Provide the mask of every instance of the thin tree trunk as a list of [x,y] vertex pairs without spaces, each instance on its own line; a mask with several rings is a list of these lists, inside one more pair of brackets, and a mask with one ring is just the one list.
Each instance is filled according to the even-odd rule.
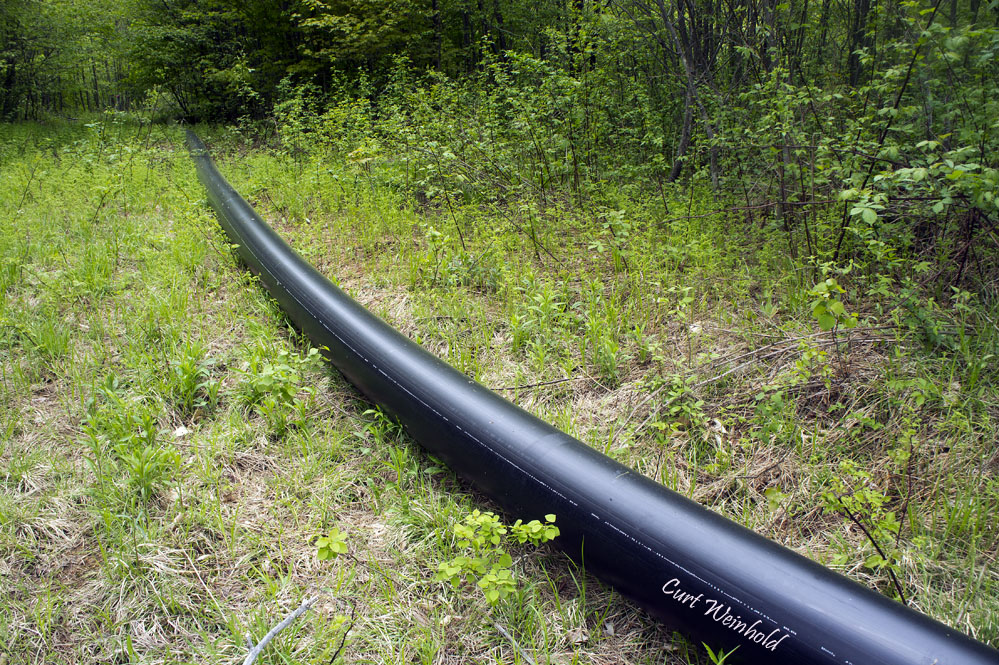
[[432,0],[432,19],[433,29],[434,51],[434,66],[435,70],[440,71],[441,67],[442,53],[442,21],[440,7],[440,0]]
[[[705,133],[709,141],[713,144],[715,137],[715,132],[706,109],[701,100],[697,90],[696,82],[688,56],[679,39],[675,28],[660,1],[661,15],[676,48],[682,64],[687,82],[687,89],[698,107]],[[709,150],[710,170],[713,190],[717,191],[719,184],[717,165],[718,147],[712,144]]]
[[462,27],[462,49],[464,56],[464,67],[466,72],[472,72],[477,61],[477,57],[472,54],[472,44],[474,40],[473,29],[470,13],[467,9],[462,9],[461,13]]
[[819,47],[817,56],[821,60],[823,58],[827,41],[829,17],[829,10],[830,0],[823,0],[819,23],[821,27],[821,32],[819,42]]
[[16,74],[17,68],[15,63],[11,63],[8,67],[4,87],[6,91],[3,98],[3,106],[0,110],[0,119],[5,119],[13,114],[16,109],[15,103],[16,81]]
[[684,113],[680,139],[677,149],[675,161],[667,178],[667,182],[675,182],[678,178],[682,170],[683,160],[686,154],[690,141],[693,111],[693,101],[691,93],[688,88],[685,97]]
[[790,162],[790,157],[788,145],[788,136],[784,133],[781,148],[781,158],[778,171],[780,194],[776,209],[778,218],[787,233],[789,246],[789,251],[792,258],[796,258],[797,251],[793,236],[791,225],[786,207],[788,196],[786,177],[786,172]]
[[496,24],[497,42],[498,47],[501,54],[505,54],[508,49],[505,27],[504,26],[504,21],[501,9],[501,4],[500,0],[494,0],[493,7],[493,13]]
[[91,69],[93,81],[95,108],[100,109],[101,99],[97,75],[96,64],[95,62],[91,61]]
[[847,63],[849,78],[849,85],[854,88],[859,84],[862,74],[862,65],[860,57],[857,53],[858,50],[869,45],[866,34],[866,28],[870,11],[870,0],[855,0],[851,26],[850,43]]

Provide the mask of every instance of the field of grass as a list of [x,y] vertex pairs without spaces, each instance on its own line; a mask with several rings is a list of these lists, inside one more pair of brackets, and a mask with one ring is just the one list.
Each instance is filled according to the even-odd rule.
[[[553,547],[511,547],[517,591],[491,605],[478,587],[435,581],[439,566],[461,554],[453,528],[474,511],[495,508],[440,466],[320,360],[248,273],[240,268],[206,204],[178,129],[104,115],[89,123],[0,126],[0,653],[0,663],[233,663],[306,597],[319,596],[313,608],[271,643],[258,663],[619,663],[705,664],[709,657],[579,570]],[[932,284],[909,300],[884,289],[876,265],[822,274],[789,257],[778,233],[739,214],[705,215],[718,207],[706,190],[678,188],[650,201],[611,191],[598,209],[564,199],[489,207],[469,195],[412,194],[408,164],[321,151],[290,152],[256,144],[233,131],[207,129],[223,175],[313,264],[374,312],[465,373],[583,441],[742,524],[912,606],[987,643],[999,647],[999,480],[996,281],[977,295]],[[330,534],[347,552],[320,559],[316,539]],[[819,330],[816,300],[839,319],[832,332]]]

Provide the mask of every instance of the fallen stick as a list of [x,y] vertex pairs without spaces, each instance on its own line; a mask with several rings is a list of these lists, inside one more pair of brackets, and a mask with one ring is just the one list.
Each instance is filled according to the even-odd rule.
[[511,642],[515,649],[526,662],[530,665],[536,665],[534,660],[531,657],[518,643],[513,637],[502,625],[497,622],[494,622],[494,626],[501,635]]
[[277,625],[270,630],[260,641],[257,645],[252,648],[243,661],[243,665],[252,665],[262,651],[275,636],[290,625],[300,616],[311,608],[318,598],[318,596],[313,596],[304,600],[301,605]]

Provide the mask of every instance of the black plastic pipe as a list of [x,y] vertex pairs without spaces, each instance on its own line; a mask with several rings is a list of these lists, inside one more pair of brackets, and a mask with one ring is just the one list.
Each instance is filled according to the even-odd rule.
[[671,626],[713,647],[736,648],[733,661],[795,665],[999,665],[998,651],[829,570],[673,492],[596,451],[477,384],[372,315],[296,254],[219,174],[201,140],[188,131],[188,143],[208,199],[240,255],[295,322],[359,390],[391,412],[421,445],[517,518],[529,519],[554,512],[562,535],[555,542],[594,573]]

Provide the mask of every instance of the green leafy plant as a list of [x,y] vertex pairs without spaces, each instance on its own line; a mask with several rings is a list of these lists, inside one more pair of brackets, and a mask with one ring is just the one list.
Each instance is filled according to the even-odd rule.
[[317,556],[320,561],[328,561],[336,558],[348,552],[347,539],[347,534],[340,531],[339,528],[333,527],[326,535],[318,537],[316,541],[317,552]]
[[610,247],[613,266],[615,271],[619,272],[628,270],[628,259],[631,252],[629,246],[630,238],[632,231],[632,223],[626,217],[626,210],[610,209],[605,211],[599,237],[590,242],[588,248],[602,254]]
[[554,524],[556,516],[552,514],[545,515],[545,523],[536,520],[526,523],[519,519],[510,527],[505,526],[494,513],[475,510],[453,528],[454,546],[464,553],[439,564],[434,580],[448,582],[457,589],[466,583],[474,583],[479,588],[490,605],[494,605],[514,592],[516,588],[512,568],[513,560],[503,544],[508,541],[538,546],[559,536],[559,529]]
[[793,402],[789,400],[788,393],[784,387],[776,385],[763,385],[757,393],[753,396],[754,408],[753,428],[749,435],[768,444],[777,437],[785,439],[790,438],[787,433],[794,430],[794,423]]
[[683,326],[687,349],[687,362],[689,366],[693,360],[693,343],[692,332],[690,323],[691,313],[691,308],[695,301],[695,297],[692,295],[694,287],[686,286],[680,287],[671,287],[669,290],[677,294],[676,304],[671,313]]
[[620,313],[613,296],[607,297],[604,292],[604,284],[598,280],[590,280],[583,289],[583,314],[582,321],[585,331],[584,342],[591,362],[596,368],[603,379],[613,385],[617,384],[621,377],[621,366],[627,358],[618,339],[618,331],[620,324]]
[[110,483],[123,481],[130,493],[129,502],[138,499],[138,505],[143,514],[156,493],[171,482],[174,472],[180,465],[180,455],[172,445],[161,441],[162,430],[152,404],[142,397],[125,393],[116,376],[110,376],[97,389],[87,406],[87,414],[82,428],[83,440],[88,452],[86,459],[98,479],[102,493],[111,489]]
[[537,520],[525,523],[519,518],[510,528],[510,537],[515,540],[520,544],[529,543],[536,547],[555,538],[560,535],[559,528],[554,525],[555,519],[555,514],[549,514],[545,516],[544,524]]
[[839,299],[839,295],[845,292],[836,279],[830,277],[818,283],[809,290],[808,294],[812,299],[810,307],[813,316],[817,321],[822,330],[828,331],[838,327],[853,328],[858,324],[856,316],[848,313],[843,302]]
[[199,411],[212,409],[218,404],[221,382],[211,379],[211,369],[214,364],[214,359],[205,356],[205,349],[201,343],[194,341],[182,346],[178,357],[170,363],[169,388],[177,409],[186,416],[191,416]]
[[243,369],[245,401],[249,404],[255,404],[267,396],[273,396],[281,402],[289,403],[295,399],[301,389],[302,370],[318,361],[319,353],[317,349],[311,348],[306,356],[300,356],[286,349],[280,349],[273,356],[265,348],[257,348]]
[[696,430],[703,427],[707,417],[703,409],[705,402],[697,397],[692,388],[693,379],[674,374],[668,381],[665,391],[664,407],[670,421],[669,428],[673,431],[686,430],[684,431]]
[[378,408],[365,410],[362,415],[371,419],[364,427],[363,432],[369,434],[376,440],[384,441],[395,437],[399,435],[404,431],[402,425],[396,420],[386,413],[381,407],[376,407]]
[[800,355],[795,361],[794,368],[790,381],[791,385],[806,383],[815,376],[822,380],[828,390],[830,388],[833,369],[829,362],[827,351],[803,340],[797,344]]
[[[839,473],[830,479],[830,489],[821,493],[825,511],[841,514],[860,529],[874,550],[866,555],[863,564],[869,570],[886,572],[901,600],[906,599],[898,577],[901,573],[901,551],[898,546],[902,525],[898,520],[894,511],[887,508],[888,498],[882,490],[875,486],[872,475],[852,460],[846,459],[839,464]],[[852,551],[835,557],[838,563],[845,563],[856,555]]]
[[724,665],[728,658],[734,654],[739,647],[737,646],[730,651],[726,652],[719,648],[717,651],[713,650],[707,643],[702,642],[702,646],[707,650],[709,660],[715,665]]
[[244,366],[242,372],[245,377],[242,386],[244,401],[254,409],[269,425],[272,432],[279,437],[284,435],[289,427],[304,423],[315,389],[303,385],[303,373],[320,362],[319,350],[312,348],[303,356],[284,349],[279,350],[272,358],[266,349],[258,348]]
[[142,505],[148,505],[157,490],[168,482],[174,469],[178,468],[180,461],[180,456],[172,446],[159,444],[145,444],[123,452],[121,459],[123,466],[127,472],[127,480],[128,484],[138,496]]

